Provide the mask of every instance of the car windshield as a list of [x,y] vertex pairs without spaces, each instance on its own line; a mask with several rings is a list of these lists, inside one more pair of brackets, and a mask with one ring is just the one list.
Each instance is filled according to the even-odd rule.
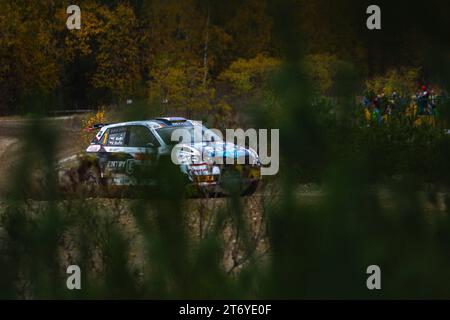
[[[181,142],[182,137],[189,136],[192,143],[197,142],[208,142],[223,141],[220,137],[211,130],[203,126],[185,126],[181,127],[174,126],[170,127],[165,127],[155,130],[163,140],[165,144],[170,145],[175,145]],[[177,131],[174,136],[174,140],[172,140],[172,135],[176,130],[183,130],[181,131]],[[178,134],[179,139],[175,139]],[[187,141],[182,141],[185,143]]]

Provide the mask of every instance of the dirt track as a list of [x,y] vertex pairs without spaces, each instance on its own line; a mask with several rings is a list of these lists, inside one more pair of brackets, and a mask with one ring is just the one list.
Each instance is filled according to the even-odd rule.
[[[26,155],[26,151],[22,147],[22,138],[23,132],[30,120],[22,118],[0,118],[0,199],[6,189],[10,173],[14,171],[14,164],[18,163],[22,156]],[[59,132],[58,143],[56,157],[59,160],[73,155],[81,151],[84,147],[80,140],[80,132],[82,115],[71,116],[48,118],[44,120],[50,125],[57,125]],[[296,193],[302,203],[317,203],[324,195],[323,191],[319,188],[309,185],[300,185]],[[428,209],[442,211],[446,210],[446,200],[448,196],[447,192],[438,194],[437,206],[430,204],[426,198],[425,194],[420,194]],[[256,192],[255,197],[272,197],[278,194],[277,187],[270,184],[263,183],[265,187],[260,189]],[[379,196],[382,203],[389,206],[392,200],[388,194],[380,192]]]
[[[0,118],[0,196],[5,190],[6,184],[9,178],[10,173],[14,170],[14,166],[20,159],[21,156],[26,155],[26,150],[22,150],[22,138],[24,131],[30,120],[17,118]],[[58,144],[56,157],[59,159],[69,156],[79,151],[80,147],[79,141],[79,137],[81,122],[81,116],[69,116],[65,117],[58,117],[45,119],[49,125],[57,125],[60,132],[58,139]]]

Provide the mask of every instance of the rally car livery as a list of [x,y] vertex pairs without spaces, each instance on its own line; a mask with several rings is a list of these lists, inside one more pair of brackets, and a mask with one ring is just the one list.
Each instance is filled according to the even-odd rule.
[[[187,184],[204,194],[222,194],[226,193],[225,183],[230,176],[239,181],[240,190],[243,195],[250,195],[255,191],[261,178],[260,172],[261,166],[257,153],[251,149],[224,141],[216,134],[204,126],[199,122],[176,117],[167,117],[144,121],[139,121],[96,125],[92,128],[100,130],[87,148],[85,156],[95,166],[84,177],[83,182],[111,186],[133,186],[152,185],[156,182],[147,173],[152,171],[144,169],[156,166],[159,161],[171,161],[177,165],[186,178]],[[173,134],[176,129],[181,129],[185,139],[173,140]]]

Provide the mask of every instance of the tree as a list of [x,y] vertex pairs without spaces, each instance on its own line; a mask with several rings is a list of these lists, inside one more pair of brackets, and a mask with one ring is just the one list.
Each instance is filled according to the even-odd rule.
[[59,85],[59,74],[60,66],[58,62],[60,53],[57,47],[53,32],[54,28],[47,14],[51,15],[48,10],[52,2],[50,1],[29,3],[26,7],[15,1],[4,1],[0,13],[0,23],[2,27],[0,38],[0,89],[2,93],[0,100],[0,111],[4,113],[9,112],[11,107],[16,107],[16,112],[22,98],[39,93],[48,94]]
[[420,69],[416,68],[411,68],[401,67],[403,68],[389,70],[383,75],[378,75],[373,77],[366,81],[366,85],[368,89],[376,93],[383,93],[387,95],[391,94],[395,91],[403,96],[408,97],[414,93],[418,88],[418,81],[420,73]]
[[138,31],[138,22],[132,8],[126,5],[119,4],[115,10],[109,11],[105,11],[106,19],[105,30],[100,35],[98,41],[99,47],[96,57],[98,67],[93,77],[92,82],[95,87],[109,89],[113,95],[120,99],[123,99],[137,91],[141,79],[140,70],[140,54],[139,49],[140,35]]
[[335,55],[329,54],[310,54],[305,57],[304,62],[305,69],[308,73],[316,93],[322,96],[339,96],[352,94],[348,92],[345,93],[346,89],[351,91],[357,89],[355,85],[359,79],[356,77],[357,73],[354,65],[345,60],[339,58]]
[[267,10],[267,1],[255,0],[251,0],[242,2],[233,9],[234,14],[226,24],[225,26],[225,30],[232,38],[231,49],[234,57],[242,57],[248,59],[254,57],[258,54],[270,52],[272,48],[271,46],[272,42],[272,20]]
[[247,95],[250,93],[256,93],[262,89],[265,85],[267,83],[268,75],[280,65],[280,61],[274,58],[259,54],[257,56],[251,59],[246,59],[240,58],[233,62],[218,78],[231,85],[232,90],[235,95]]
[[80,2],[82,10],[82,27],[80,30],[72,31],[66,31],[64,22],[67,20],[67,14],[65,8],[61,8],[58,13],[59,20],[58,25],[62,28],[61,32],[65,33],[64,42],[64,55],[68,63],[72,62],[79,57],[88,57],[91,59],[95,59],[95,55],[98,45],[99,36],[106,31],[107,18],[111,16],[111,13],[108,7],[100,4],[96,1],[89,0]]
[[211,109],[215,95],[215,91],[210,85],[209,81],[204,81],[204,72],[202,64],[194,65],[182,62],[174,64],[168,59],[161,58],[158,62],[156,67],[150,73],[151,78],[149,82],[149,88],[148,93],[149,101],[153,104],[165,105],[166,111],[168,108],[177,109],[181,109],[185,111],[187,117],[191,117],[193,111],[206,111]]

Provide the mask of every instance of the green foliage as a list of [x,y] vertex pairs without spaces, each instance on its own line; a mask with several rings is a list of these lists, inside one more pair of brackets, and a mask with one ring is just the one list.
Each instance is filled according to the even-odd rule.
[[212,107],[215,96],[215,91],[210,85],[209,81],[204,79],[203,69],[201,66],[189,65],[182,63],[172,63],[170,60],[162,58],[151,72],[150,77],[148,94],[150,103],[157,104],[165,104],[172,109],[185,111],[187,116],[191,115],[193,111],[201,110],[205,112]]
[[[226,109],[226,99],[215,101],[211,82],[214,71],[233,88],[235,95],[252,95],[254,106],[251,119],[257,128],[280,128],[281,167],[278,179],[267,179],[267,187],[253,197],[239,198],[234,193],[226,199],[185,199],[180,171],[169,162],[160,164],[154,172],[159,188],[132,193],[136,199],[109,199],[78,194],[66,199],[57,186],[54,165],[60,133],[40,119],[32,119],[21,138],[24,147],[6,183],[9,192],[0,202],[0,294],[2,298],[72,298],[76,299],[129,298],[337,298],[382,299],[403,298],[449,298],[450,263],[449,210],[448,191],[450,180],[447,168],[450,158],[449,138],[441,127],[415,126],[399,118],[382,127],[366,128],[356,121],[353,99],[358,76],[350,59],[325,55],[308,56],[306,66],[297,44],[297,13],[290,1],[277,2],[277,9],[268,20],[256,2],[250,2],[244,15],[230,26],[211,10],[213,41],[228,38],[230,29],[246,31],[237,43],[245,44],[262,21],[273,23],[287,59],[276,59],[242,50],[243,60],[233,56],[229,67],[212,71],[223,47],[205,63],[205,32],[197,21],[207,21],[206,8],[193,2],[151,1],[145,3],[146,15],[162,18],[167,13],[173,13],[170,19],[155,19],[155,26],[143,25],[129,6],[102,6],[92,1],[93,14],[87,18],[87,34],[79,34],[84,40],[69,59],[77,63],[102,51],[90,72],[90,77],[100,71],[99,86],[116,90],[124,97],[134,90],[134,83],[148,79],[148,99],[158,104],[166,101],[176,107],[190,108],[216,103]],[[357,37],[318,9],[330,4],[332,14],[346,12],[351,2],[334,3],[308,2],[306,13],[323,19],[305,21],[310,30],[325,26],[317,36],[314,48],[350,47],[357,52],[361,43],[351,44]],[[146,58],[145,67],[120,60],[137,57],[134,44],[122,55],[107,51],[123,48],[115,37],[129,43],[124,34],[136,27],[135,22],[145,29],[144,39],[158,45]],[[376,91],[409,90],[417,74],[406,69],[392,72],[368,84]],[[66,266],[77,263],[82,269],[82,291],[66,290]],[[382,271],[382,291],[370,291],[366,289],[367,265],[378,264]],[[46,48],[45,30],[39,29],[39,41],[25,40],[34,48],[37,61],[49,61],[35,52]],[[22,35],[18,17],[1,37],[1,41]],[[300,192],[304,181],[320,183],[319,192]],[[247,31],[244,17],[249,15],[256,27]],[[140,108],[126,110],[131,118],[138,118]],[[118,24],[118,16],[127,20],[117,30],[106,27]],[[337,121],[338,110],[350,117],[350,121]],[[123,68],[136,72],[121,80]],[[223,12],[233,12],[234,5],[227,2]],[[9,53],[20,57],[25,51],[18,50]],[[6,6],[7,17],[17,12]],[[26,77],[34,75],[25,63]],[[13,73],[22,85],[30,83]],[[13,78],[2,78],[2,86]],[[111,80],[105,77],[111,67]],[[351,26],[355,21],[344,21]]]
[[254,58],[250,59],[239,59],[235,61],[220,75],[220,79],[230,84],[235,95],[243,95],[260,91],[267,82],[269,74],[274,71],[281,65],[279,60],[262,55],[258,55]]
[[303,61],[304,67],[312,83],[316,95],[327,97],[336,97],[340,98],[345,97],[347,98],[357,91],[361,81],[359,72],[355,66],[355,65],[345,60],[339,59],[336,55],[324,54],[310,54],[305,57]]
[[[305,90],[302,94],[290,88],[308,88],[308,83],[298,66],[287,66],[282,69],[274,83],[273,95],[282,107],[280,117],[282,164],[280,176],[275,187],[279,192],[246,199],[233,196],[227,199],[184,199],[182,189],[182,178],[177,168],[162,162],[155,172],[159,187],[133,200],[117,199],[61,199],[55,189],[52,175],[46,175],[41,188],[45,201],[34,202],[24,192],[22,182],[31,179],[30,165],[25,161],[11,187],[13,198],[7,198],[1,213],[2,221],[0,280],[2,297],[13,298],[332,298],[444,298],[450,295],[442,280],[448,278],[449,262],[448,213],[438,208],[439,192],[429,190],[429,200],[425,202],[414,187],[422,188],[423,176],[448,187],[448,175],[433,176],[448,163],[448,138],[435,128],[416,128],[403,125],[378,128],[330,127],[311,109],[312,101],[323,107],[323,100],[317,100]],[[51,165],[55,134],[37,121],[26,138],[32,150],[37,150],[33,162],[40,156],[44,157],[44,164]],[[299,163],[304,171],[322,172],[322,193],[314,200],[312,195],[298,194],[299,181],[293,172]],[[82,291],[65,290],[65,266],[77,263],[83,270]],[[383,292],[368,291],[365,286],[367,265],[380,264],[383,274]],[[386,179],[390,174],[401,174],[400,180]],[[380,182],[388,199],[379,196]]]
[[336,69],[337,64],[340,62],[336,56],[328,54],[314,54],[308,55],[305,59],[305,68],[309,73],[313,82],[318,93],[327,96],[332,95],[333,87],[335,83]]
[[404,96],[409,96],[416,92],[418,88],[418,82],[420,74],[420,68],[409,68],[403,67],[399,69],[392,69],[386,72],[386,74],[382,76],[376,76],[371,79],[366,81],[367,89],[377,94],[383,93],[389,95],[395,92]]

